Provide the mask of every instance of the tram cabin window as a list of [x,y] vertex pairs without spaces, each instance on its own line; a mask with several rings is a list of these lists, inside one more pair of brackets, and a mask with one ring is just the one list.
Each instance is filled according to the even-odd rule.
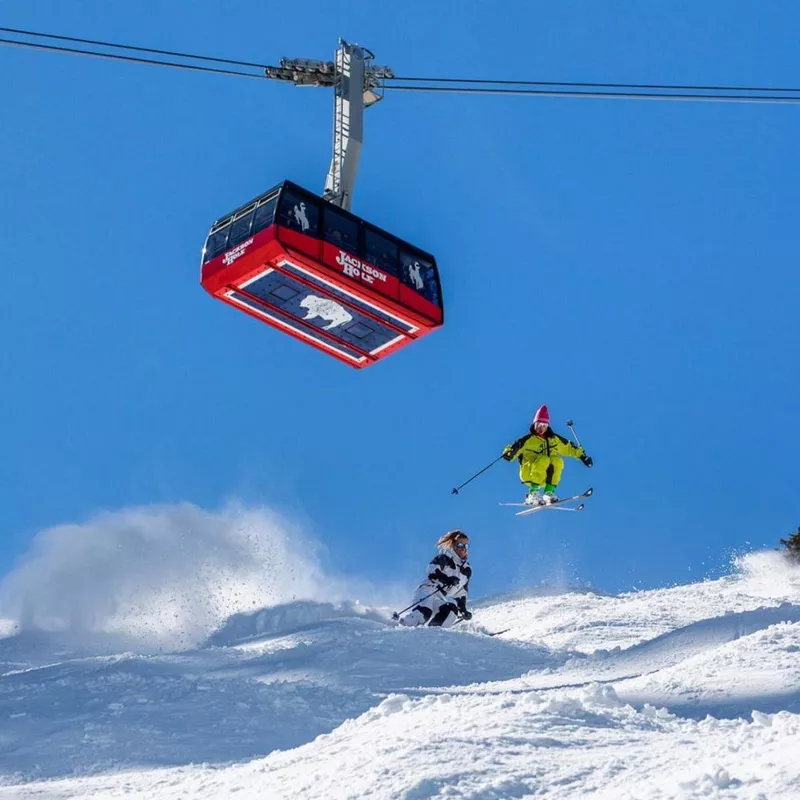
[[290,189],[285,189],[281,195],[278,214],[278,224],[307,235],[318,236],[319,226],[319,209],[316,203]]
[[211,233],[208,238],[205,249],[204,264],[215,258],[227,249],[227,242],[230,229],[229,223]]
[[326,207],[324,214],[324,239],[333,245],[356,255],[358,251],[358,223],[349,217],[339,213],[330,207]]
[[365,226],[364,233],[364,256],[365,260],[393,276],[398,276],[398,247],[396,243],[369,226]]
[[268,227],[273,224],[277,205],[278,195],[276,194],[271,197],[261,201],[256,210],[253,222],[252,233],[254,234]]
[[437,306],[441,306],[437,279],[434,267],[425,259],[416,254],[406,251],[401,251],[400,258],[402,270],[402,281],[428,300]]
[[234,220],[231,226],[228,244],[229,249],[243,242],[250,236],[252,223],[256,208],[255,204],[246,209],[238,216]]

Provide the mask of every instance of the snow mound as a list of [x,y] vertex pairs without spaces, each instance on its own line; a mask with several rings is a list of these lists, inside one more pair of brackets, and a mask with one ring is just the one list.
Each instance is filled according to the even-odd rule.
[[456,676],[467,683],[511,678],[538,664],[555,663],[548,655],[532,647],[465,632],[460,634],[434,629],[409,630],[390,627],[372,612],[352,611],[350,605],[307,602],[290,604],[235,617],[213,637],[214,646],[179,653],[96,655],[65,648],[60,634],[26,632],[0,641],[0,660],[8,669],[0,678],[0,774],[14,782],[71,775],[90,775],[121,767],[181,765],[199,761],[245,761],[272,751],[294,748],[370,710],[391,692],[421,693],[450,684]]
[[229,646],[257,636],[286,634],[317,623],[335,619],[362,618],[386,624],[390,612],[381,612],[364,606],[357,602],[345,601],[337,604],[308,601],[297,601],[247,613],[238,613],[229,618],[221,628],[209,637],[206,643],[209,646]]

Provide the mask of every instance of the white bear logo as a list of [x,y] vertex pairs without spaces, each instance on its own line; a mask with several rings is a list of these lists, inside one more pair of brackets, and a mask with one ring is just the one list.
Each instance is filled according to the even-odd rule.
[[321,297],[312,294],[307,296],[300,302],[300,306],[307,310],[307,314],[303,319],[310,320],[320,317],[326,320],[330,323],[322,328],[326,331],[351,321],[353,317],[343,306],[329,299]]

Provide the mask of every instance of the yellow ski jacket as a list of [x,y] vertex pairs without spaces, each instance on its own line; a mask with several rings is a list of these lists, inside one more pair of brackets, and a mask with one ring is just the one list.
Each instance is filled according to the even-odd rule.
[[584,449],[573,444],[567,439],[548,428],[544,436],[539,436],[534,433],[525,435],[506,447],[503,452],[503,456],[508,462],[518,458],[520,465],[520,479],[524,482],[542,483],[547,482],[557,485],[560,479],[563,456],[579,459],[585,455]]

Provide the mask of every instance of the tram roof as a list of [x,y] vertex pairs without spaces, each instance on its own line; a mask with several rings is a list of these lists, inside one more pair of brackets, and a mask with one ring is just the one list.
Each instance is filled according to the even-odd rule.
[[232,220],[235,216],[278,191],[287,188],[300,192],[321,203],[332,208],[338,213],[345,215],[356,221],[365,223],[380,233],[418,252],[435,263],[435,260],[431,254],[419,247],[410,243],[393,233],[384,229],[353,213],[333,204],[317,194],[287,179],[273,186],[269,189],[216,220],[212,226],[212,231]]

